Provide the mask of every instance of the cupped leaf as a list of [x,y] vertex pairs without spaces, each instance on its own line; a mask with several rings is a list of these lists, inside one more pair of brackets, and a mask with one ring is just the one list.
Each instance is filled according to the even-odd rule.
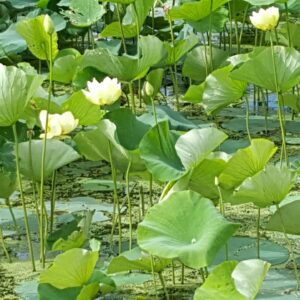
[[62,289],[56,288],[50,284],[42,283],[41,282],[38,286],[38,291],[40,298],[38,299],[43,300],[50,300],[54,299],[59,300],[72,300],[76,299],[80,292],[81,288],[81,287],[68,288]]
[[79,27],[88,27],[90,26],[101,18],[105,13],[106,12],[103,6],[99,4],[98,0],[88,0],[84,1],[78,0],[71,0],[69,6],[69,10],[61,11],[61,12],[64,16],[68,17],[71,23],[72,24]]
[[[58,140],[47,140],[46,145],[47,149],[46,150],[45,163],[44,174],[44,178],[47,178],[51,176],[53,172],[61,167],[79,159],[80,156],[74,149],[63,142]],[[29,142],[24,142],[19,144],[20,158],[20,168],[23,175],[30,179],[34,179],[36,181],[41,181],[41,165],[43,149],[43,140],[32,140],[31,145],[31,161],[30,158],[30,146]]]
[[241,80],[252,83],[259,86],[272,91],[277,92],[276,81],[278,84],[278,91],[283,92],[287,91],[296,85],[300,83],[300,53],[293,48],[289,48],[281,46],[274,46],[274,54],[276,69],[276,79],[275,77],[272,56],[272,52],[270,48],[267,48],[255,55],[250,56],[250,59],[243,64],[237,69],[231,72],[231,77],[237,80]]
[[246,179],[237,190],[234,194],[233,199],[234,203],[246,203],[251,202],[261,208],[269,206],[273,204],[278,204],[285,198],[292,188],[294,184],[294,175],[288,168],[284,167],[280,168],[272,165],[268,165],[265,169],[259,172],[252,177]]
[[71,83],[76,74],[78,63],[78,58],[80,57],[80,53],[72,50],[76,50],[71,48],[69,52],[65,51],[66,55],[60,55],[55,59],[53,69],[53,80],[61,82],[67,84]]
[[181,177],[185,172],[184,166],[182,164],[176,152],[175,147],[177,136],[169,130],[169,125],[168,120],[160,123],[147,132],[141,141],[139,148],[140,149],[141,157],[144,160],[148,170],[157,180],[164,181],[168,181],[177,179]]
[[[210,53],[205,46],[200,46],[195,48],[190,52],[188,53],[185,61],[183,67],[182,72],[184,76],[190,77],[194,80],[200,81],[204,81],[207,76],[213,71],[212,69]],[[225,63],[229,53],[225,51],[218,48],[213,47],[212,50],[213,56],[212,61],[213,59],[213,68],[216,69]]]
[[46,15],[41,15],[34,18],[29,19],[25,19],[18,22],[16,26],[17,31],[26,41],[29,49],[38,59],[43,60],[49,60],[50,56],[54,59],[58,53],[58,47],[57,43],[58,39],[57,33],[55,31],[51,36],[45,31],[44,24]]
[[246,90],[247,84],[242,81],[233,79],[229,76],[233,66],[230,65],[223,68],[214,71],[206,78],[205,85],[202,102],[205,109],[208,114],[213,114],[232,103],[236,102],[242,98]]
[[267,230],[283,232],[285,232],[289,234],[300,235],[300,222],[299,218],[300,208],[300,200],[298,199],[280,206],[276,211],[271,217],[266,227]]
[[71,111],[75,118],[79,120],[79,124],[81,125],[85,125],[85,126],[97,124],[102,118],[104,114],[104,112],[100,110],[99,106],[92,103],[86,98],[85,94],[81,91],[76,91],[78,92],[73,93],[69,99],[63,104],[62,109],[65,111]]
[[40,276],[39,283],[47,283],[52,285],[57,288],[62,289],[74,287],[80,287],[88,281],[92,275],[98,259],[98,252],[94,252],[88,251],[84,249],[75,248],[67,251],[57,256],[54,261],[50,268],[42,272]]
[[238,229],[238,224],[228,222],[217,210],[211,201],[194,192],[188,191],[172,193],[167,199],[157,204],[150,209],[144,219],[138,226],[138,243],[141,248],[151,254],[164,258],[168,258],[172,259],[177,258],[184,264],[189,267],[196,269],[210,265],[218,251],[234,233]]
[[[121,253],[118,257],[114,257],[109,264],[107,268],[107,273],[116,273],[128,271],[143,271],[152,272],[152,261],[151,256],[146,253],[142,252],[140,248],[137,247],[131,250]],[[153,266],[154,272],[161,272],[166,266],[170,264],[171,260],[163,259],[156,256],[153,261]]]
[[[172,19],[183,19],[191,21],[197,21],[202,19],[206,17],[210,14],[211,10],[211,0],[203,0],[201,1],[191,2],[187,2],[182,5],[178,7],[175,7],[170,10],[169,14]],[[213,3],[212,7],[212,11],[216,10],[224,4],[230,1],[231,0],[214,0]]]
[[213,33],[214,32],[222,32],[226,23],[228,20],[228,11],[226,8],[222,7],[221,8],[213,12],[211,18],[210,15],[209,15],[199,21],[193,21],[187,22],[198,32],[205,33],[210,31],[210,26]]
[[254,300],[260,289],[271,265],[268,263],[258,259],[252,259],[239,262],[235,261],[227,261],[216,267],[210,274],[202,286],[196,290],[194,297],[195,300],[214,300],[216,299],[225,300],[229,299],[234,300]]
[[75,136],[74,140],[76,143],[80,153],[88,159],[94,161],[105,160],[110,163],[109,147],[111,147],[112,153],[112,159],[115,167],[122,171],[128,170],[127,169],[129,161],[131,161],[131,171],[134,172],[144,171],[146,167],[145,167],[144,163],[140,157],[139,151],[127,151],[120,143],[117,136],[116,131],[116,125],[109,120],[105,119],[100,121],[98,128],[85,132],[81,132]]
[[213,127],[209,127],[211,128],[193,129],[179,137],[176,143],[175,148],[178,155],[182,163],[186,169],[190,169],[198,165],[216,148],[227,138],[227,135],[221,131]]
[[231,189],[237,187],[247,178],[253,176],[257,173],[262,170],[275,153],[277,149],[272,141],[264,139],[253,139],[250,146],[237,151],[228,162],[227,166],[221,174],[219,178],[221,186],[226,189]]
[[99,49],[87,51],[84,55],[82,60],[81,67],[83,68],[91,66],[104,73],[117,78],[122,81],[128,82],[134,80],[139,79],[145,76],[151,66],[154,66],[166,56],[166,51],[163,43],[157,38],[153,36],[146,36],[140,38],[140,48],[141,56],[139,60],[137,57],[131,56],[117,56],[112,54],[109,50],[105,49]]
[[20,53],[26,50],[27,46],[26,42],[24,40],[16,31],[16,25],[17,24],[13,23],[4,31],[0,33],[0,58],[3,58],[10,55]]
[[[101,38],[110,37],[115,37],[122,38],[123,36],[126,38],[132,38],[136,36],[140,32],[141,28],[145,21],[150,9],[154,6],[154,0],[146,0],[140,1],[136,0],[134,4],[130,4],[126,9],[126,13],[122,21],[122,29],[119,22],[113,22],[107,25],[104,29],[100,34]],[[127,0],[127,4],[134,2],[134,1]],[[123,1],[119,0],[117,1]],[[118,2],[114,1],[112,2]]]
[[130,109],[118,109],[110,112],[106,114],[106,118],[108,119],[116,125],[116,132],[118,140],[122,146],[128,150],[133,150],[138,149],[141,140],[145,134],[150,128],[150,126],[138,120],[136,116],[132,112]]
[[5,66],[0,63],[0,88],[1,92],[0,97],[0,126],[10,126],[17,122],[25,110],[28,103],[31,98],[43,81],[43,77],[39,75],[28,75],[22,70],[12,66]]
[[165,45],[168,55],[166,60],[166,64],[168,65],[172,65],[176,63],[196,45],[197,45],[199,41],[196,35],[192,34],[183,40],[177,40],[174,46],[170,43],[166,42]]
[[254,300],[259,292],[262,286],[264,280],[271,265],[271,264],[261,260],[257,259],[250,259],[252,260],[247,260],[239,262],[230,276],[233,278],[236,290],[248,300]]

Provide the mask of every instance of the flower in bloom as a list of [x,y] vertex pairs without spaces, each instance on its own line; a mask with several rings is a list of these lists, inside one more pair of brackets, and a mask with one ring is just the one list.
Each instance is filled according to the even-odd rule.
[[251,17],[250,15],[250,18],[251,22],[255,27],[264,31],[268,31],[273,29],[277,26],[279,18],[279,9],[276,7],[270,7],[266,9],[261,9],[257,12],[253,12]]
[[[47,112],[46,110],[42,110],[39,116],[42,127],[47,134],[47,138],[50,139],[54,137],[65,135],[66,135],[76,128],[78,125],[78,119],[75,119],[72,113],[70,112],[66,112],[60,115],[61,114],[48,114],[48,125],[46,129],[46,122]],[[40,135],[41,139],[45,137],[45,133]]]
[[87,83],[87,89],[89,90],[83,90],[83,92],[89,101],[97,105],[108,105],[112,104],[119,99],[122,94],[121,84],[120,84],[116,78],[112,79],[108,77],[106,77],[100,84],[95,78]]

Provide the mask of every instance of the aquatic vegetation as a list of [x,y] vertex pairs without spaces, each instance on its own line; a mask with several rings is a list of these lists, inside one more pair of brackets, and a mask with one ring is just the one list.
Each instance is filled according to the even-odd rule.
[[[1,262],[10,261],[13,267],[21,256],[17,249],[26,247],[31,266],[26,272],[39,271],[24,277],[35,281],[24,282],[23,290],[34,290],[34,298],[87,300],[102,297],[153,297],[164,299],[179,299],[183,298],[240,300],[280,296],[284,288],[295,298],[299,292],[299,194],[300,80],[299,3],[295,0],[175,0],[113,0],[108,2],[95,0],[27,1],[10,0],[1,2],[0,43],[0,227]],[[272,276],[287,285],[283,287],[272,286]],[[148,280],[147,288],[137,287]]]

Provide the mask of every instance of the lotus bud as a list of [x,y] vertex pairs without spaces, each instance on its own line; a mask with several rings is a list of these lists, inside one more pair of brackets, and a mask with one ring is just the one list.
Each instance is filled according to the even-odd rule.
[[215,177],[215,186],[219,186],[219,178],[217,177]]
[[44,17],[43,25],[44,29],[47,34],[52,35],[55,31],[55,27],[53,22],[51,18],[47,13]]
[[261,9],[257,12],[253,12],[251,17],[250,15],[250,18],[251,22],[256,28],[264,31],[268,31],[273,29],[277,26],[279,19],[279,9],[276,7],[270,7],[266,9]]
[[97,105],[110,105],[112,104],[119,99],[122,94],[121,84],[120,84],[116,78],[112,79],[108,77],[106,77],[100,84],[95,78],[87,83],[87,90],[83,90],[84,95],[86,96],[89,101]]
[[147,81],[146,80],[144,87],[145,94],[150,97],[152,97],[154,94],[154,89],[151,83]]

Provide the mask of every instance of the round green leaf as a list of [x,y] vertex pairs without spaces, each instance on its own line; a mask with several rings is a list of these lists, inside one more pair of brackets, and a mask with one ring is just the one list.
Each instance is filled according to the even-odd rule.
[[187,170],[198,165],[214,150],[227,138],[227,135],[221,131],[212,127],[208,127],[210,128],[193,129],[178,138],[175,147],[177,153],[182,163]]
[[[255,84],[271,91],[276,92],[276,80],[274,74],[272,55],[271,49],[269,47],[261,51],[256,54],[249,57],[250,59],[243,64],[237,69],[231,72],[231,77],[238,80],[241,80]],[[275,60],[278,88],[281,93],[287,91],[296,85],[300,83],[300,53],[293,48],[289,48],[281,46],[274,46]]]
[[177,179],[181,177],[185,172],[184,166],[182,164],[177,154],[175,149],[175,145],[177,137],[169,129],[169,125],[168,120],[160,123],[147,132],[141,141],[139,149],[140,149],[141,158],[144,159],[146,165],[149,171],[157,180],[164,181],[168,181]]
[[10,126],[17,122],[25,110],[28,103],[31,98],[43,81],[43,77],[38,75],[34,76],[28,75],[22,70],[12,66],[5,66],[0,63],[0,88],[1,92],[0,97],[0,126]]
[[143,221],[139,224],[137,233],[138,237],[138,243],[141,248],[151,254],[164,258],[168,258],[172,259],[176,258],[180,259],[182,263],[189,267],[196,269],[210,265],[218,251],[234,233],[237,229],[239,225],[227,221],[217,210],[211,201],[194,192],[189,191],[175,192],[168,198],[152,207],[148,212]]
[[[54,171],[80,158],[80,156],[74,149],[63,142],[58,140],[47,140],[46,145],[45,167],[44,172],[44,178],[50,177]],[[36,181],[41,181],[41,164],[42,158],[43,140],[32,140],[31,145],[32,150],[31,157],[33,162],[31,167],[29,156],[29,142],[24,142],[19,144],[20,158],[20,168],[23,175],[30,179],[34,179]]]
[[50,268],[46,270],[41,273],[39,283],[46,283],[50,284],[56,288],[62,289],[74,287],[80,287],[85,284],[89,280],[93,273],[95,267],[98,260],[98,252],[94,252],[88,251],[84,249],[75,248],[67,251],[64,253],[57,256],[54,261]]

